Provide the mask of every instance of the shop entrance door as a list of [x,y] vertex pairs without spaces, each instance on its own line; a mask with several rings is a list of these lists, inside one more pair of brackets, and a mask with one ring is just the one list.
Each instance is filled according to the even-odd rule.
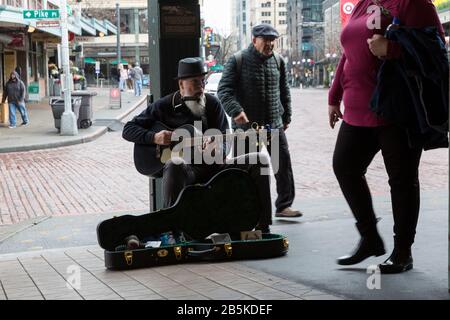
[[4,83],[6,83],[9,79],[11,72],[13,72],[17,65],[17,60],[16,51],[9,50],[5,50],[4,53]]

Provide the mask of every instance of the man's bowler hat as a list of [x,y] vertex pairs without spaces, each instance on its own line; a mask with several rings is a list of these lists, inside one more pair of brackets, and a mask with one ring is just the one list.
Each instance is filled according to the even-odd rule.
[[174,79],[182,79],[200,76],[201,75],[206,75],[208,72],[204,63],[203,59],[199,57],[188,57],[190,58],[185,58],[180,60],[179,62],[178,69],[178,76]]
[[252,35],[255,37],[272,37],[277,38],[279,37],[279,33],[278,32],[275,28],[268,24],[260,24],[253,27],[252,31]]

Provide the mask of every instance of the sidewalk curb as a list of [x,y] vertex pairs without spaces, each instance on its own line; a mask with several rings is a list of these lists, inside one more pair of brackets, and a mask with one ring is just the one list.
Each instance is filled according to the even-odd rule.
[[[84,135],[80,135],[73,139],[65,141],[60,141],[48,143],[39,144],[27,145],[12,147],[8,147],[0,148],[0,153],[19,152],[38,150],[49,149],[80,144],[90,142],[100,137],[109,131],[106,126],[99,126],[95,131],[89,134]],[[142,99],[138,100],[136,104],[129,109],[123,113],[114,118],[116,120],[121,120],[127,116],[141,105],[146,102],[147,97],[145,95]]]
[[133,112],[135,110],[140,106],[147,101],[147,96],[143,96],[145,97],[140,100],[132,107],[128,110],[121,114],[114,119],[119,121],[123,119]]
[[[7,240],[8,239],[22,232],[39,224],[47,220],[52,218],[52,216],[44,216],[42,217],[38,217],[36,221],[29,223],[22,227],[17,230],[16,230],[5,235],[0,237],[0,244]],[[26,221],[24,222],[28,222],[30,221]],[[5,227],[5,225],[2,226]]]

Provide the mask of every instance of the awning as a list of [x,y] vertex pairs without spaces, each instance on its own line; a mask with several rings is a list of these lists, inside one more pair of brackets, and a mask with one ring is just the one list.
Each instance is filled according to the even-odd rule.
[[211,71],[222,71],[224,70],[224,66],[219,64],[212,66],[210,68]]
[[[128,62],[123,59],[122,58],[120,63],[123,65],[128,65]],[[112,61],[111,60],[110,64],[115,65],[117,64],[117,59]]]
[[84,63],[87,64],[96,64],[96,60],[92,58],[88,57],[86,58],[84,58]]

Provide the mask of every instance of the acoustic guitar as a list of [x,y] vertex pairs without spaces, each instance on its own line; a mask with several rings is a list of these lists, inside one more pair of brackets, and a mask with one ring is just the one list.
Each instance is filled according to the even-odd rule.
[[228,142],[237,139],[253,139],[259,143],[260,137],[264,130],[266,134],[271,131],[269,127],[258,127],[258,124],[254,123],[245,127],[246,131],[240,131],[232,133],[212,136],[206,136],[193,126],[189,124],[181,126],[175,129],[169,127],[157,120],[149,130],[157,133],[164,130],[181,132],[183,128],[185,133],[189,133],[190,138],[181,137],[177,141],[173,141],[170,145],[142,144],[134,144],[134,163],[138,172],[148,176],[157,177],[161,175],[165,163],[173,157],[183,157],[183,150],[189,147],[193,158],[195,152],[199,152],[203,145],[206,137],[214,141],[217,137],[221,137],[223,142]]

